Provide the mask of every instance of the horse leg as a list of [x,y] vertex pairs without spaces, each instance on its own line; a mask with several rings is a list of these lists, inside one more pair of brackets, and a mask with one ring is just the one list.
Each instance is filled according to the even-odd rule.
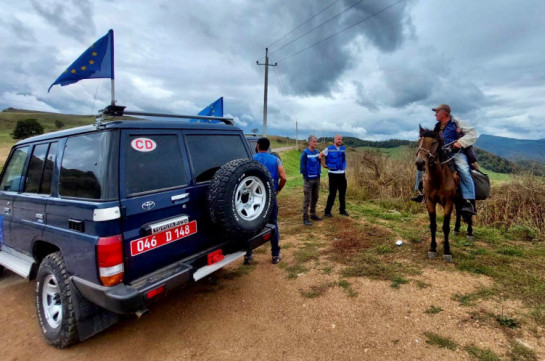
[[437,255],[436,231],[437,227],[436,220],[436,215],[435,210],[432,212],[429,211],[431,239],[430,249],[428,253],[428,258],[435,258]]
[[454,235],[458,235],[460,233],[461,219],[461,208],[458,202],[456,202],[456,214],[454,230]]
[[444,260],[448,262],[451,262],[453,258],[452,257],[450,250],[449,238],[450,228],[450,222],[451,214],[446,214],[444,215],[443,230],[444,237],[443,246],[443,250],[444,248],[443,254]]
[[467,218],[467,240],[473,242],[475,239],[473,233],[472,219],[472,215],[468,215]]

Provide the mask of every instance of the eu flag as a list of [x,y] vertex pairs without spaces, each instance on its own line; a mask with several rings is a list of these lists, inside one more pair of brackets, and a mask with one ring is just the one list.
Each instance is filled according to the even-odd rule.
[[48,88],[48,93],[53,85],[58,84],[65,86],[77,82],[82,79],[99,78],[109,78],[114,79],[114,51],[113,30],[110,29],[108,33],[93,44],[57,78],[55,82]]
[[223,97],[221,97],[207,107],[202,110],[197,114],[199,115],[208,116],[223,117]]
[[[207,116],[223,117],[223,97],[220,97],[220,98],[199,112],[198,115]],[[190,122],[214,123],[216,123],[220,122],[219,120],[205,119],[190,119]]]

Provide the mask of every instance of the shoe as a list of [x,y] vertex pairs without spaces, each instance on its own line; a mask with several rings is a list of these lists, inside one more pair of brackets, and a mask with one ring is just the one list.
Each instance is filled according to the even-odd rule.
[[461,212],[466,213],[473,215],[475,215],[477,214],[473,205],[470,200],[465,200],[463,207],[461,208]]
[[308,220],[306,218],[304,221],[303,219],[303,224],[306,226],[311,226],[312,224],[313,223]]
[[277,256],[273,256],[272,259],[272,264],[278,264],[281,260],[281,256],[279,255]]
[[423,201],[424,197],[424,195],[419,191],[417,195],[415,197],[411,197],[410,200],[415,202],[420,203]]
[[331,218],[334,216],[329,212],[325,212],[324,215],[325,218]]
[[311,217],[309,217],[313,220],[318,221],[320,221],[324,219],[316,215],[311,215]]
[[341,212],[340,211],[340,215],[346,216],[349,217],[349,214],[345,211]]
[[253,256],[245,256],[244,259],[244,265],[249,265],[253,263]]

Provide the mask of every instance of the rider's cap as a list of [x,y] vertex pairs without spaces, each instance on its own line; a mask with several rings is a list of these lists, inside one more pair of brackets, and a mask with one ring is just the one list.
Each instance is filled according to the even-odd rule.
[[445,104],[442,104],[437,107],[432,109],[435,113],[436,112],[440,110],[444,110],[448,113],[450,114],[451,110],[449,105]]

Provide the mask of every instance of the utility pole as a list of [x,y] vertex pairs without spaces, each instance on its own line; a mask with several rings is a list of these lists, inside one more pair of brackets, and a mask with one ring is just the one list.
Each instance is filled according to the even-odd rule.
[[265,137],[267,133],[267,104],[268,82],[268,70],[269,66],[277,66],[277,63],[271,64],[269,64],[268,52],[268,48],[266,48],[265,64],[260,64],[259,61],[255,61],[257,65],[264,65],[265,67],[265,71],[264,92],[264,97],[263,118],[263,136]]

